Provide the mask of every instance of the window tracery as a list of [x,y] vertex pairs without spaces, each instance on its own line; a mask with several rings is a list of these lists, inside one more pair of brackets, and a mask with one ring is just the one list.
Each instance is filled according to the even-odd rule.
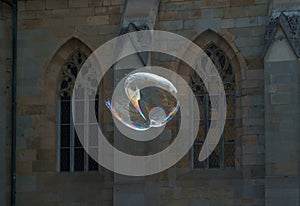
[[[222,50],[217,47],[212,41],[206,46],[204,50],[210,58],[214,64],[220,75],[223,82],[224,87],[226,95],[227,110],[227,114],[225,126],[222,136],[220,141],[213,152],[205,161],[201,162],[198,161],[198,157],[203,144],[211,122],[210,115],[210,102],[206,87],[200,77],[194,72],[191,76],[191,86],[197,99],[201,118],[200,122],[198,135],[192,149],[192,164],[193,168],[215,168],[234,167],[235,163],[235,92],[235,80],[233,70],[229,60]],[[205,66],[208,62],[201,62],[201,66]]]

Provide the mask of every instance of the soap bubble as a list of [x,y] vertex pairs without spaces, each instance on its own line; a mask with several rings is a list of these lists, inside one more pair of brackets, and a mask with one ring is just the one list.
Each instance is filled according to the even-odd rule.
[[152,73],[142,72],[136,72],[138,73],[130,74],[121,80],[114,92],[116,92],[113,99],[106,101],[106,105],[112,113],[112,115],[126,126],[135,130],[144,131],[154,127],[161,127],[163,126],[174,117],[179,108],[179,103],[176,96],[177,95],[177,91],[173,84],[167,79]]

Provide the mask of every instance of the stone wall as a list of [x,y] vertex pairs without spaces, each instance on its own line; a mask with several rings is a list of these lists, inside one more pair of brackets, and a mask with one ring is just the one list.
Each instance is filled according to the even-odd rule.
[[10,130],[11,126],[10,122],[11,110],[11,85],[10,81],[11,77],[11,66],[12,58],[11,60],[12,53],[11,46],[11,22],[12,12],[11,8],[6,5],[0,6],[0,106],[1,104],[0,111],[1,114],[0,119],[0,157],[0,163],[1,167],[0,174],[0,197],[2,205],[6,205],[9,203],[10,193],[10,142],[11,136]]
[[[113,205],[113,174],[103,169],[98,173],[61,173],[56,171],[55,141],[56,133],[56,93],[59,82],[59,72],[64,60],[71,50],[78,47],[78,43],[74,43],[73,38],[78,39],[88,47],[93,50],[108,40],[118,36],[125,0],[29,0],[27,1],[18,1],[19,16],[18,27],[18,104],[17,201],[17,205]],[[156,176],[158,182],[160,186],[160,205],[264,205],[264,115],[263,62],[260,58],[262,51],[263,36],[269,4],[267,0],[236,0],[204,1],[162,0],[160,6],[156,25],[156,29],[174,32],[193,40],[202,47],[207,42],[212,41],[224,48],[234,64],[238,86],[237,114],[239,118],[237,132],[236,169],[226,169],[190,170],[188,155],[174,167]],[[64,45],[65,49],[59,50]]]
[[266,167],[265,188],[265,205],[280,205],[285,204],[298,206],[300,203],[299,190],[300,186],[298,181],[300,176],[299,151],[299,119],[300,115],[299,108],[299,80],[300,74],[299,69],[300,63],[292,49],[288,40],[285,36],[280,26],[277,30],[274,40],[270,46],[264,60],[265,62],[265,111],[265,161]]

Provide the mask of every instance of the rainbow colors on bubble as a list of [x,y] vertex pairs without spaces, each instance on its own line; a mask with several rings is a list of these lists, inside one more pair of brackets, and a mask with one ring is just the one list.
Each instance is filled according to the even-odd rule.
[[177,90],[171,82],[165,78],[151,73],[143,72],[139,72],[126,76],[125,81],[118,83],[122,85],[114,92],[117,92],[112,100],[107,100],[106,105],[110,110],[112,114],[115,118],[126,126],[132,129],[142,131],[150,129],[152,127],[161,127],[167,124],[175,115],[179,108],[179,103],[176,97],[177,95]]

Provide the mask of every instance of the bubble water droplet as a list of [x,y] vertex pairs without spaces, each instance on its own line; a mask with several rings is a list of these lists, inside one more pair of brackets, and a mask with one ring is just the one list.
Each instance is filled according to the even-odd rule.
[[142,72],[138,72],[127,76],[120,82],[114,92],[112,100],[107,100],[106,105],[111,111],[113,116],[125,125],[135,130],[143,131],[151,128],[152,127],[161,127],[163,126],[174,117],[179,108],[179,103],[177,99],[177,91],[173,84],[167,79],[152,73]]

